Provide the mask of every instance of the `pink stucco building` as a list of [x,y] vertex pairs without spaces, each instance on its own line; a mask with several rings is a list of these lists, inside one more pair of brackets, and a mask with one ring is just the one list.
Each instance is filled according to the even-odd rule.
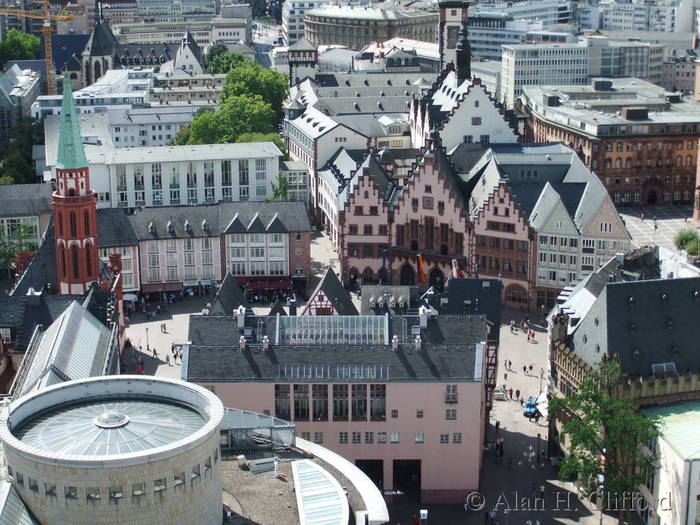
[[485,410],[484,366],[487,325],[484,315],[438,315],[424,306],[418,315],[293,316],[190,316],[189,344],[183,362],[183,378],[213,390],[226,404],[235,401],[238,407],[266,413],[294,422],[301,437],[319,443],[349,459],[365,471],[384,491],[399,491],[413,495],[428,503],[454,503],[463,501],[466,494],[479,486]]

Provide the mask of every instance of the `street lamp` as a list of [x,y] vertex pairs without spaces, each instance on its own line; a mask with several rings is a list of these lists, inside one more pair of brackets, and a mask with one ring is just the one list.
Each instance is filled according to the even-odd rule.
[[150,350],[149,349],[149,339],[148,337],[149,329],[150,328],[146,327],[146,334],[147,350],[147,354]]
[[539,432],[537,435],[537,460],[539,463],[540,449],[540,445],[541,435]]

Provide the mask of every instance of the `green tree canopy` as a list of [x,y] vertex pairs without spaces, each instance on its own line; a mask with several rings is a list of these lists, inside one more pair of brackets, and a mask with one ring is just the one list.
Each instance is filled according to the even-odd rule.
[[[212,54],[211,50],[207,58],[206,72],[213,74],[227,73],[236,67],[246,62],[251,62],[244,55],[235,53],[225,52],[225,46],[224,46],[224,51]],[[216,44],[211,47],[215,47],[221,44]]]
[[285,76],[275,71],[267,69],[253,61],[246,61],[239,64],[228,73],[222,96],[224,101],[233,96],[249,94],[256,94],[261,96],[263,100],[271,106],[275,113],[277,120],[276,125],[283,119],[283,103],[287,95],[287,80]]
[[[554,399],[549,402],[550,417],[566,415],[559,439],[565,439],[570,448],[568,454],[563,460],[560,467],[560,477],[567,480],[578,479],[586,496],[603,492],[610,496],[611,501],[625,492],[634,493],[656,467],[657,457],[652,453],[641,453],[641,445],[647,445],[658,436],[657,421],[643,416],[635,405],[628,399],[622,399],[616,394],[621,375],[619,363],[613,359],[603,360],[597,370],[581,382],[578,392],[571,397]],[[604,483],[602,489],[598,486],[598,476],[602,457],[604,466]]]
[[35,59],[39,57],[40,39],[33,35],[19,31],[15,29],[10,29],[7,33],[5,39],[0,44],[0,65],[4,65],[11,60],[22,60]]
[[281,174],[278,174],[277,181],[272,183],[272,188],[273,196],[268,200],[273,201],[286,201],[288,198],[288,188],[289,186],[287,177]]
[[7,175],[0,177],[0,185],[10,185],[15,183],[14,178],[8,175]]
[[[254,133],[266,137],[273,132],[275,124],[275,115],[269,104],[265,103],[259,95],[240,95],[228,98],[217,111],[207,110],[197,114],[189,127],[180,130],[173,140],[173,144],[211,144],[237,142],[241,135]],[[271,140],[270,137],[263,140]]]
[[674,238],[674,245],[680,250],[686,250],[689,254],[694,256],[698,255],[698,246],[700,243],[700,236],[696,230],[690,228],[686,228],[677,232]]
[[0,168],[0,177],[11,177],[15,183],[27,183],[34,182],[35,176],[33,168],[19,151],[13,148],[8,153],[2,161]]
[[267,142],[265,141],[273,142],[280,150],[283,154],[283,160],[288,160],[288,152],[286,144],[280,135],[276,133],[265,133],[254,132],[250,133],[244,133],[239,136],[236,142],[242,143],[245,142]]

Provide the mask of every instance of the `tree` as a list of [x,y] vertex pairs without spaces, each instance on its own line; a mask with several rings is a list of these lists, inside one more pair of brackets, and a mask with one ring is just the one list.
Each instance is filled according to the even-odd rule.
[[240,136],[247,133],[270,134],[274,129],[275,116],[270,106],[257,95],[242,95],[230,97],[216,112],[210,109],[198,113],[188,128],[180,130],[173,140],[175,145],[190,144],[209,144],[237,142]]
[[284,201],[288,200],[288,180],[286,176],[278,173],[277,181],[272,183],[272,188],[273,196],[268,200],[273,201]]
[[246,62],[251,62],[244,55],[235,53],[226,52],[213,54],[210,52],[206,61],[207,63],[206,72],[213,74],[228,73],[233,69]]
[[217,56],[224,54],[228,52],[226,45],[219,43],[210,46],[206,55],[206,61],[208,62]]
[[222,97],[224,101],[233,96],[249,94],[257,94],[272,107],[277,118],[276,125],[284,118],[283,103],[287,96],[287,80],[285,76],[275,71],[267,69],[252,61],[244,61],[228,72],[226,83],[223,90]]
[[280,150],[283,154],[282,160],[288,160],[288,152],[286,144],[280,135],[276,133],[269,133],[265,134],[263,133],[254,132],[250,133],[245,133],[239,136],[236,142],[240,143],[249,142],[273,142]]
[[0,185],[8,185],[15,184],[15,183],[14,179],[10,176],[9,175],[5,175],[5,176],[0,177]]
[[676,247],[680,250],[686,250],[689,254],[693,250],[700,241],[700,236],[696,230],[688,228],[682,229],[677,232],[674,238],[674,243]]
[[0,177],[11,177],[15,183],[27,183],[34,182],[35,176],[33,168],[19,151],[12,147],[3,160],[0,166]]
[[[630,400],[618,398],[615,394],[621,375],[619,362],[611,357],[602,361],[597,369],[581,382],[578,392],[570,397],[552,399],[549,404],[550,416],[566,415],[566,421],[562,427],[560,439],[568,439],[569,451],[560,466],[560,479],[579,479],[585,496],[597,495],[604,497],[604,501],[614,501],[625,493],[636,493],[648,474],[655,470],[657,459],[656,453],[641,453],[640,446],[648,444],[658,436],[657,420],[644,417]],[[603,487],[599,487],[598,476],[601,472],[601,465],[605,466]],[[627,509],[622,504],[619,518],[622,519]]]
[[36,233],[33,227],[25,224],[18,224],[4,236],[0,236],[0,266],[5,269],[9,270],[16,254],[28,251],[34,251],[37,249],[36,242]]
[[15,60],[24,60],[35,59],[39,57],[40,39],[33,35],[19,31],[15,29],[10,29],[7,33],[5,39],[0,44],[0,65],[4,66],[8,61]]

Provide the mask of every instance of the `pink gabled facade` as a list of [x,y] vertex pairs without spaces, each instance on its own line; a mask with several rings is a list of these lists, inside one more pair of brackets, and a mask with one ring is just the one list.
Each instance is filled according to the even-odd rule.
[[473,221],[473,234],[470,239],[471,265],[470,274],[482,277],[499,278],[503,284],[503,306],[511,308],[527,309],[535,306],[536,296],[537,245],[535,233],[527,223],[505,183],[501,181],[480,209]]
[[[352,387],[363,383],[339,383],[328,384],[326,401],[329,415],[325,421],[313,421],[313,415],[300,419],[296,415],[293,395],[296,384],[265,382],[206,382],[198,383],[214,391],[226,406],[234,405],[249,410],[281,416],[295,423],[298,436],[319,443],[361,466],[383,491],[406,490],[405,484],[411,479],[403,479],[395,461],[407,460],[420,461],[419,487],[421,501],[425,503],[461,503],[468,492],[478,489],[482,454],[483,433],[482,414],[484,403],[484,388],[481,381],[465,382],[426,381],[422,382],[389,382],[380,384],[386,388],[386,407],[384,420],[374,422],[367,416],[362,420],[353,417],[352,402],[349,406],[347,421],[334,421],[332,415],[334,385],[346,385],[352,400]],[[289,413],[280,414],[276,410],[276,396],[281,390],[279,386],[289,387]],[[302,383],[310,389],[312,404],[319,385]],[[448,419],[447,409],[454,410],[454,419]],[[368,393],[376,383],[365,383]]]
[[466,272],[468,256],[468,224],[465,206],[454,178],[454,171],[444,151],[436,143],[423,157],[397,201],[394,209],[391,230],[392,245],[390,263],[393,282],[405,285],[418,284],[420,275],[418,255],[422,258],[424,276],[427,284],[441,289],[451,272],[452,259],[456,259],[459,266]]
[[371,176],[369,168],[364,168],[343,210],[339,211],[339,246],[341,273],[350,284],[363,283],[388,282],[388,268],[384,266],[385,257],[383,253],[386,249],[386,265],[387,267],[391,242],[389,224],[389,207],[384,194]]

